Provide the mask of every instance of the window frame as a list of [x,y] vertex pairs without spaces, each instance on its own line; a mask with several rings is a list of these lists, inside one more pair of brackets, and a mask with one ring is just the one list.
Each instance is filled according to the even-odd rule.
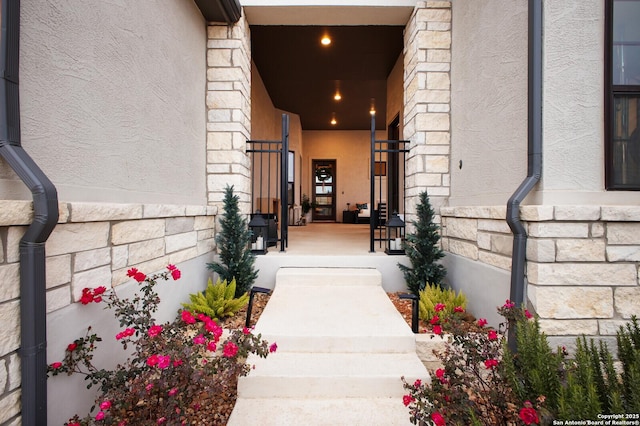
[[[614,158],[613,151],[615,112],[614,108],[616,96],[635,95],[640,96],[640,85],[613,85],[613,57],[614,50],[613,46],[614,38],[614,0],[605,0],[605,21],[604,72],[605,98],[604,102],[605,124],[605,189],[612,191],[640,191],[640,182],[637,184],[618,184],[614,183]],[[639,1],[637,0],[617,0],[620,1]]]

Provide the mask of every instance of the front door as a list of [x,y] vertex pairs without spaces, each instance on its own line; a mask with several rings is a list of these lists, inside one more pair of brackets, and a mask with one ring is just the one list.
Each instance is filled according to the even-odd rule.
[[312,217],[313,221],[336,221],[336,199],[335,195],[336,181],[336,160],[313,160],[312,166],[313,174],[312,178],[313,182],[312,200],[314,207]]

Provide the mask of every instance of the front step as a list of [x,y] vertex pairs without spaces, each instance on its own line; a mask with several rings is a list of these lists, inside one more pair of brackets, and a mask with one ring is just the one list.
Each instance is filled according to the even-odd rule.
[[283,268],[278,272],[275,289],[256,326],[256,332],[271,343],[276,342],[279,350],[265,359],[252,355],[247,362],[255,366],[248,375],[238,380],[238,398],[228,425],[409,425],[409,412],[402,403],[403,388],[401,376],[410,382],[419,379],[426,383],[430,382],[429,374],[415,353],[415,337],[382,288],[380,273],[373,269],[333,268],[319,268],[307,269]]
[[270,355],[267,359],[254,357],[247,361],[255,367],[248,376],[241,379],[238,385],[238,395],[244,398],[296,398],[363,398],[396,397],[399,402],[405,393],[400,379],[403,375],[410,382],[424,378],[425,372],[423,365],[414,353],[394,354],[331,353],[306,354],[283,352]]
[[277,285],[256,326],[256,331],[269,341],[275,341],[282,350],[293,352],[373,352],[398,353],[415,351],[415,337],[380,285],[380,274],[374,269],[336,269],[318,268],[310,269],[282,268],[277,275]]
[[249,425],[272,426],[306,425],[323,426],[405,426],[410,425],[408,410],[403,405],[401,399],[394,398],[352,398],[330,399],[308,399],[294,398],[280,399],[276,398],[266,399],[238,399],[228,426],[245,426]]

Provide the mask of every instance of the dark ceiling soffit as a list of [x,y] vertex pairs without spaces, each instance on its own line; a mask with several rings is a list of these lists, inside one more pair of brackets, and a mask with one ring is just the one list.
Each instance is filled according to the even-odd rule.
[[195,0],[195,2],[207,22],[225,22],[228,24],[234,24],[241,18],[241,6],[238,0]]

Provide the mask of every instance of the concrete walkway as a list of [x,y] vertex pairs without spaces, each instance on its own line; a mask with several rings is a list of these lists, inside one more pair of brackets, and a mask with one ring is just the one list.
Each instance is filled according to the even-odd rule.
[[228,425],[409,425],[409,412],[402,403],[403,388],[400,377],[405,376],[409,382],[419,378],[428,383],[429,375],[415,353],[415,338],[409,327],[391,303],[381,285],[381,274],[374,269],[330,268],[282,268],[277,272],[275,289],[255,329],[271,343],[276,342],[279,350],[264,360],[253,356],[247,361],[255,366],[248,376],[240,379],[238,386],[238,399]]

